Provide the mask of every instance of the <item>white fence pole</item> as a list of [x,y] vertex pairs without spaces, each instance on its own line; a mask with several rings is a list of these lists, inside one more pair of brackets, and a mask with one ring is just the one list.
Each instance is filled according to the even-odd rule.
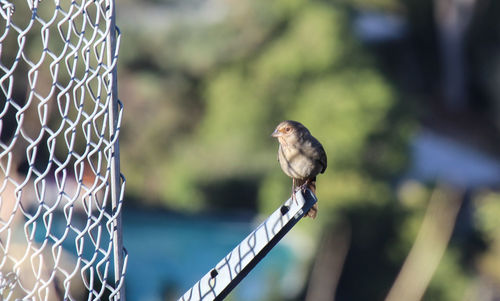
[[118,139],[123,106],[118,99],[116,71],[120,34],[115,24],[115,0],[78,0],[72,1],[50,0],[24,0],[14,1],[0,0],[0,300],[125,300],[124,281],[127,257],[122,240],[121,217],[125,179],[120,172]]
[[236,286],[258,263],[310,209],[315,204],[317,200],[315,196],[309,189],[303,195],[300,189],[296,194],[296,201],[288,200],[253,231],[235,248],[227,255],[210,271],[206,274],[190,289],[178,300],[181,301],[196,301],[200,300],[207,301],[224,299]]

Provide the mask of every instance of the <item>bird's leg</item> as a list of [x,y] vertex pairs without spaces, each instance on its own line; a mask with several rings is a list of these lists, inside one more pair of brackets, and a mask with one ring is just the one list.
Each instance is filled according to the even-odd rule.
[[306,181],[298,188],[301,189],[304,194],[306,190],[307,189],[309,184],[311,183],[311,179],[306,179]]
[[295,178],[292,178],[292,201],[295,201],[297,203],[295,192],[296,186]]
[[307,189],[311,190],[315,195],[316,187],[316,177],[312,177],[314,178],[308,178],[300,187],[301,190],[305,193]]

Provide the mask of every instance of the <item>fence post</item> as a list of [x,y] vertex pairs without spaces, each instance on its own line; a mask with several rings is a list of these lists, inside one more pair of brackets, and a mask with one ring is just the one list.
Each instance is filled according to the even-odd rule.
[[113,299],[122,301],[126,300],[123,270],[124,264],[124,256],[122,228],[122,219],[121,210],[123,202],[122,186],[124,182],[120,169],[119,137],[120,123],[122,108],[121,104],[118,98],[117,65],[118,53],[117,40],[119,36],[119,30],[116,26],[116,13],[114,0],[109,0],[107,7],[108,22],[107,53],[107,60],[112,68],[108,75],[109,92],[109,106],[110,138],[113,142],[110,150],[111,154],[110,158],[111,162],[110,178],[111,184],[111,196],[113,220],[113,233],[112,237],[113,241],[114,275],[114,279],[116,292]]
[[317,201],[315,196],[308,188],[304,193],[300,190],[295,193],[296,200],[289,199],[254,230],[237,246],[229,253],[210,271],[206,274],[177,301],[202,301],[223,300],[239,283],[295,225],[310,209]]

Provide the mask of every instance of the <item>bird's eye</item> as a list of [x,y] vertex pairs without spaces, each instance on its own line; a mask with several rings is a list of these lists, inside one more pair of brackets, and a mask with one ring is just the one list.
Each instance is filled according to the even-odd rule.
[[291,130],[291,128],[290,127],[286,127],[285,130],[286,132],[290,132]]

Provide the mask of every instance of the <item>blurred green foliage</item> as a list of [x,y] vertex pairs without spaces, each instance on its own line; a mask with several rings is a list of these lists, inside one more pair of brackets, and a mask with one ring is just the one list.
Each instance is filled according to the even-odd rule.
[[[347,261],[344,279],[365,287],[362,291],[344,284],[343,289],[349,297],[365,298],[385,295],[411,243],[403,244],[401,254],[392,258],[387,255],[394,248],[402,218],[391,184],[407,164],[407,143],[414,126],[414,118],[398,100],[398,93],[367,52],[353,36],[349,21],[349,7],[344,3],[333,4],[321,1],[260,1],[228,2],[227,16],[216,22],[179,21],[163,33],[157,28],[134,35],[124,35],[121,65],[120,95],[124,100],[141,99],[127,104],[122,137],[122,166],[128,180],[127,191],[145,202],[147,197],[164,202],[168,207],[183,210],[223,210],[243,208],[268,214],[290,195],[291,179],[282,173],[277,162],[277,142],[269,136],[276,125],[284,119],[297,120],[305,124],[322,143],[328,155],[328,170],[318,177],[319,217],[315,223],[304,223],[297,229],[317,239],[325,226],[345,217],[354,224],[352,253],[355,259]],[[123,32],[135,31],[135,23],[124,22],[121,26]],[[376,279],[359,276],[379,273],[381,268],[388,271]]]
[[[187,11],[182,7],[196,7],[206,2],[193,0],[145,0],[138,11],[131,0],[123,0],[118,5],[118,23],[122,32],[119,68],[119,95],[126,107],[121,132],[121,165],[127,180],[127,194],[144,203],[191,212],[242,209],[267,215],[290,195],[291,180],[283,174],[277,162],[277,142],[269,136],[277,124],[286,118],[303,122],[322,143],[328,155],[328,170],[318,177],[319,216],[315,222],[302,223],[295,229],[317,241],[323,231],[331,231],[338,220],[348,221],[351,228],[351,241],[338,289],[339,300],[381,300],[386,296],[419,231],[432,187],[409,180],[396,189],[394,184],[408,164],[407,144],[417,124],[412,104],[401,99],[419,98],[422,94],[402,90],[401,79],[392,77],[368,48],[359,42],[353,33],[352,20],[357,10],[406,12],[411,36],[421,57],[423,81],[435,81],[437,59],[433,29],[432,1],[400,0],[354,1],[258,0],[230,1],[219,7],[206,8]],[[450,245],[439,266],[425,295],[424,300],[459,300],[473,284],[472,268],[500,284],[499,266],[500,238],[498,231],[498,194],[486,192],[473,198],[478,204],[475,216],[477,231]],[[488,71],[473,84],[494,95],[497,90],[491,83],[500,69],[497,65],[485,63],[479,49],[470,53]],[[472,23],[475,32],[490,26],[491,16]],[[26,53],[35,60],[40,49],[27,47]],[[480,45],[488,45],[484,35],[475,35],[474,40]],[[4,57],[13,58],[15,49],[6,48]],[[490,247],[487,253],[476,250],[482,243]],[[57,52],[62,44],[58,41],[48,47]],[[69,74],[61,73],[60,82],[68,81]],[[26,93],[24,88],[17,87],[19,96]],[[63,155],[68,152],[63,147],[56,150]],[[76,103],[71,106],[69,114],[74,114]]]
[[[122,64],[133,66],[139,63],[159,69],[153,76],[143,75],[141,97],[157,105],[145,116],[132,108],[126,121],[139,118],[164,123],[163,127],[143,127],[147,132],[140,135],[125,132],[122,141],[125,158],[131,148],[137,156],[142,156],[141,148],[147,144],[151,157],[141,159],[139,166],[129,166],[137,160],[127,160],[122,164],[126,172],[130,167],[128,191],[136,195],[152,194],[167,202],[169,206],[194,210],[216,206],[224,196],[234,200],[219,205],[252,208],[257,197],[259,209],[265,212],[272,210],[289,194],[290,179],[282,174],[276,161],[277,142],[268,137],[276,124],[285,119],[302,121],[323,144],[328,155],[329,167],[317,182],[325,216],[331,208],[354,201],[387,202],[390,189],[381,177],[374,178],[363,166],[369,165],[379,170],[391,170],[386,176],[394,176],[405,164],[404,146],[394,151],[389,145],[403,145],[408,136],[411,122],[397,115],[401,131],[387,134],[395,125],[388,114],[397,107],[395,91],[350,33],[347,10],[341,6],[318,1],[275,1],[271,5],[264,1],[249,1],[231,5],[227,17],[213,24],[195,23],[179,24],[165,35],[158,37],[154,34],[137,37],[145,43],[163,45],[144,49],[155,53],[134,52],[140,44],[133,41],[124,41],[124,45],[135,44],[123,47]],[[257,190],[255,199],[238,194],[227,195],[227,183],[237,185],[234,181]],[[183,82],[191,86],[191,91],[184,90]],[[190,115],[196,105],[202,110]],[[181,127],[182,118],[192,118]],[[238,200],[251,203],[238,205]],[[141,175],[142,179],[135,180],[135,175]]]
[[[397,187],[396,182],[407,165],[408,157],[407,143],[416,127],[417,112],[407,100],[422,97],[422,82],[434,87],[438,71],[437,41],[433,29],[433,0],[403,0],[350,1],[262,0],[223,1],[223,7],[216,7],[217,1],[177,0],[157,0],[143,1],[139,10],[133,0],[123,0],[118,3],[118,23],[122,32],[119,66],[119,95],[126,107],[121,132],[121,165],[127,180],[127,194],[142,202],[191,212],[242,209],[267,215],[290,195],[291,180],[283,174],[277,162],[277,142],[269,136],[276,125],[285,118],[303,122],[322,143],[328,155],[328,170],[318,177],[319,218],[313,222],[301,223],[297,230],[319,240],[322,231],[329,231],[338,220],[347,221],[351,226],[351,242],[338,290],[339,300],[381,300],[386,296],[419,231],[433,185],[407,181]],[[471,197],[472,213],[471,231],[452,241],[437,270],[425,296],[425,300],[459,300],[474,287],[474,273],[479,274],[500,287],[500,195],[491,191],[483,191]],[[351,23],[356,10],[404,12],[409,23],[409,34],[420,74],[409,76],[411,83],[401,84],[402,80],[388,73],[370,49],[356,40]],[[468,50],[471,61],[471,87],[490,96],[491,117],[496,123],[500,110],[497,82],[500,72],[498,15],[500,2],[491,1],[490,10],[478,9],[472,23]],[[27,37],[25,52],[31,60],[38,61],[41,50],[31,45],[40,45],[40,24]],[[26,99],[27,84],[17,82],[13,92],[16,99]],[[17,49],[5,47],[2,57],[3,63],[14,61]],[[211,9],[194,9],[187,13],[183,6],[197,7],[205,2],[215,4]],[[51,40],[49,50],[59,52],[65,40]],[[63,85],[72,76],[62,67],[58,79]],[[50,83],[36,85],[42,95],[50,89]],[[75,115],[79,103],[68,103],[70,116]],[[62,142],[55,152],[64,157],[68,151]],[[5,45],[18,45],[13,34],[5,39]],[[55,8],[51,2],[43,2],[42,9],[50,12]],[[29,16],[15,15],[17,23],[29,22]],[[16,72],[23,75],[29,67],[21,62]],[[73,26],[82,25],[82,19],[76,19]],[[42,65],[40,73],[51,71]],[[58,37],[54,27],[50,36]],[[385,56],[393,56],[391,47]],[[66,26],[56,29],[66,32]],[[75,149],[83,146],[79,140]]]
[[[318,239],[322,231],[327,231],[339,220],[348,220],[352,228],[351,244],[339,285],[338,297],[348,300],[381,300],[386,296],[418,233],[430,195],[430,188],[418,182],[407,182],[396,190],[393,185],[407,165],[409,139],[417,124],[412,105],[400,99],[417,97],[395,85],[400,80],[388,77],[371,53],[354,37],[351,23],[354,9],[404,11],[404,7],[413,9],[408,13],[415,39],[429,44],[433,37],[425,34],[430,2],[417,8],[417,1],[325,1],[285,0],[271,1],[250,1],[226,2],[215,20],[202,15],[196,20],[170,15],[175,20],[167,22],[146,11],[143,17],[144,28],[138,28],[137,23],[125,17],[119,22],[123,33],[120,69],[120,95],[127,107],[121,141],[122,167],[127,177],[127,192],[143,202],[161,203],[177,210],[200,211],[244,209],[268,214],[290,195],[291,180],[281,172],[277,162],[277,142],[269,136],[277,124],[284,119],[297,120],[305,124],[322,143],[328,155],[328,170],[318,178],[319,218],[313,223],[302,223],[297,230]],[[455,300],[463,294],[470,280],[469,263],[463,264],[464,248],[459,244],[452,244],[440,264],[425,296],[426,300]],[[182,1],[167,1],[159,5],[165,12]],[[433,70],[432,58],[424,67]]]
[[477,210],[474,217],[474,221],[485,236],[489,247],[489,252],[488,252],[478,259],[478,268],[481,274],[484,275],[497,286],[500,286],[500,219],[498,218],[500,213],[500,193],[486,190],[478,193],[476,197],[477,206]]

